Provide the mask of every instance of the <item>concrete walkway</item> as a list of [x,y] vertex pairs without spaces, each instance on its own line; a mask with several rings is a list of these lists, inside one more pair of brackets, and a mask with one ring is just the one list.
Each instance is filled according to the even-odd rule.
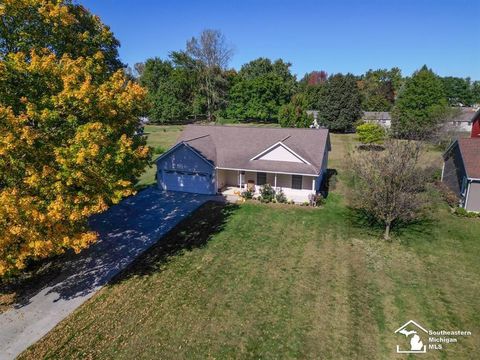
[[140,254],[157,241],[183,219],[208,200],[218,200],[218,197],[180,193],[165,193],[153,188],[149,188],[111,208],[106,212],[91,219],[91,227],[100,234],[99,241],[64,265],[60,276],[49,282],[37,293],[25,302],[6,312],[0,314],[0,360],[13,359],[28,347],[45,335],[58,323],[83,303]]

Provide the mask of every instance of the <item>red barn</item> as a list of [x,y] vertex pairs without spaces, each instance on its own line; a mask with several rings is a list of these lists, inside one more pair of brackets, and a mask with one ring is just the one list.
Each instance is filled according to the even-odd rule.
[[474,138],[480,138],[480,110],[478,111],[477,111],[472,119],[472,126],[471,137]]

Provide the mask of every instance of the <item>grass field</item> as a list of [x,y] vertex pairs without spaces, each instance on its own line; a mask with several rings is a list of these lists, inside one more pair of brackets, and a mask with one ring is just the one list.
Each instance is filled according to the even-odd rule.
[[[380,239],[382,230],[363,228],[361,220],[345,207],[342,195],[345,189],[344,172],[346,167],[345,156],[355,141],[353,135],[333,135],[330,167],[338,170],[337,185],[330,195],[325,207],[318,209],[294,206],[247,203],[237,206],[208,203],[187,219],[113,283],[106,287],[35,345],[22,354],[21,359],[79,359],[154,359],[255,358],[270,359],[289,358],[322,359],[403,359],[408,357],[395,355],[396,344],[407,344],[403,336],[393,332],[407,320],[414,319],[429,330],[470,330],[474,335],[459,339],[459,344],[448,344],[443,351],[429,350],[421,359],[473,359],[480,349],[480,261],[479,220],[454,217],[441,203],[428,219],[395,232],[393,243],[387,243]],[[168,143],[160,133],[155,141]],[[431,161],[438,161],[437,154],[430,152]],[[163,135],[170,137],[173,130]]]

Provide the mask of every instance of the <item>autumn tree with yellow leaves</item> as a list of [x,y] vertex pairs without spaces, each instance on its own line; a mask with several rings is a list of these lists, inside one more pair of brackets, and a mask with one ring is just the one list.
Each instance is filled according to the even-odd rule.
[[[89,216],[103,211],[132,193],[135,179],[142,171],[149,157],[149,151],[143,138],[134,135],[145,103],[145,91],[138,84],[130,82],[121,68],[116,65],[118,43],[99,19],[67,1],[27,0],[4,0],[0,6],[0,35],[0,141],[0,276],[12,274],[25,267],[30,260],[40,259],[72,249],[77,252],[95,242],[97,234],[88,230],[87,221]],[[36,28],[24,23],[29,19],[43,25],[44,34],[34,34]],[[22,30],[4,37],[8,24],[20,24]],[[85,31],[85,16],[95,25],[91,32]],[[70,53],[75,44],[69,42],[78,38],[81,51]],[[48,37],[55,39],[58,32],[66,42],[52,40],[50,47]],[[108,40],[102,46],[101,36]]]

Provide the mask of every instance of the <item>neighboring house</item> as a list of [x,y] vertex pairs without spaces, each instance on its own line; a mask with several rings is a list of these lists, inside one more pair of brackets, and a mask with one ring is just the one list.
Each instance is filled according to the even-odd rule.
[[480,137],[480,110],[478,110],[472,119],[471,137],[474,138]]
[[326,173],[330,141],[328,129],[308,129],[191,125],[187,125],[176,144],[156,160],[157,168],[157,182],[160,189],[206,194],[214,194],[227,189],[240,191],[249,188],[258,193],[260,187],[268,183],[276,189],[282,189],[288,199],[297,202],[308,201],[310,195],[320,191]]
[[442,173],[442,181],[454,192],[460,197],[460,206],[469,211],[473,211],[480,212],[480,136],[473,137],[473,133],[471,138],[461,138],[453,142],[444,154],[444,163]]
[[476,119],[480,118],[480,111],[478,108],[470,107],[459,107],[454,109],[454,113],[453,117],[449,119],[446,123],[448,129],[457,131],[468,132],[472,132],[472,125]]
[[382,126],[386,128],[390,128],[391,126],[391,116],[390,112],[382,112],[364,111],[362,119],[365,123],[374,123]]

